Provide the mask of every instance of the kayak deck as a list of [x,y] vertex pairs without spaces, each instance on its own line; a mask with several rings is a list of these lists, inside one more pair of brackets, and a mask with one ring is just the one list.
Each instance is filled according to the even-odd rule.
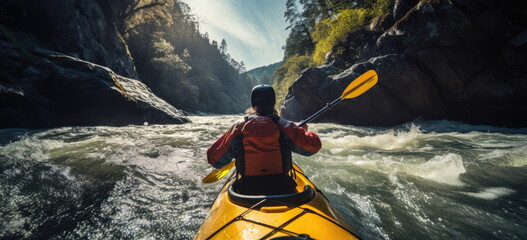
[[280,195],[264,196],[251,196],[238,194],[231,190],[235,177],[231,176],[222,189],[210,209],[207,217],[194,239],[359,239],[352,229],[330,204],[323,194],[311,183],[298,166],[294,164],[295,173],[294,178],[297,184],[297,193]]

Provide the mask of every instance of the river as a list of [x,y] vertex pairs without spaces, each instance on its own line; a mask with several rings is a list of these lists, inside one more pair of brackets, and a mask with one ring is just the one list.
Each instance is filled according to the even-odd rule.
[[[118,127],[68,127],[43,130],[9,129],[0,130],[0,239],[191,239],[206,216],[208,208],[225,180],[203,185],[200,180],[213,169],[205,161],[205,150],[241,116],[193,116],[189,125],[153,125]],[[310,130],[317,132],[322,139],[323,149],[313,157],[292,156],[299,165],[364,239],[526,239],[527,230],[527,129],[512,129],[469,125],[445,121],[416,121],[391,128],[360,127],[331,124],[310,124]]]

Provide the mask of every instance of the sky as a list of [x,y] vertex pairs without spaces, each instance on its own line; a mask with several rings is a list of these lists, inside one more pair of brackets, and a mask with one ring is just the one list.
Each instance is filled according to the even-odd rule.
[[198,16],[200,24],[200,32],[204,33],[208,32],[210,41],[215,40],[220,44],[222,39],[226,40],[228,53],[238,62],[243,61],[247,70],[271,64],[282,60],[283,56],[282,46],[284,45],[289,31],[285,30],[287,25],[283,16],[285,11],[285,0],[184,0],[191,8],[192,13]]

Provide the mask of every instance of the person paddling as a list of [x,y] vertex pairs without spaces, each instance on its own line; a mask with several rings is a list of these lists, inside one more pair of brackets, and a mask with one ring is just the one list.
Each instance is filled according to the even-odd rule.
[[254,87],[251,93],[251,106],[248,110],[244,120],[235,124],[207,150],[207,162],[217,169],[230,163],[235,157],[237,171],[240,176],[235,185],[235,190],[241,194],[254,195],[264,195],[285,194],[295,192],[296,184],[289,174],[292,167],[291,151],[306,156],[310,156],[318,152],[321,147],[321,142],[317,134],[313,132],[309,132],[306,124],[299,128],[295,123],[280,117],[274,107],[276,100],[274,89],[270,86],[262,84]]

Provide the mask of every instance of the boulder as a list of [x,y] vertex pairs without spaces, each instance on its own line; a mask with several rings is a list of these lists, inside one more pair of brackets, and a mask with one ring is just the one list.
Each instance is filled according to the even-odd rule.
[[[181,112],[154,95],[147,86],[139,81],[118,75],[108,68],[88,62],[57,52],[42,48],[26,34],[19,34],[15,37],[11,36],[9,41],[0,37],[0,128],[46,128],[66,126],[102,125],[119,126],[133,124],[173,124],[190,122]],[[14,44],[13,39],[17,40]]]
[[393,14],[392,12],[393,17],[396,21],[400,19],[412,8],[420,1],[418,0],[396,0],[394,3],[393,10]]

